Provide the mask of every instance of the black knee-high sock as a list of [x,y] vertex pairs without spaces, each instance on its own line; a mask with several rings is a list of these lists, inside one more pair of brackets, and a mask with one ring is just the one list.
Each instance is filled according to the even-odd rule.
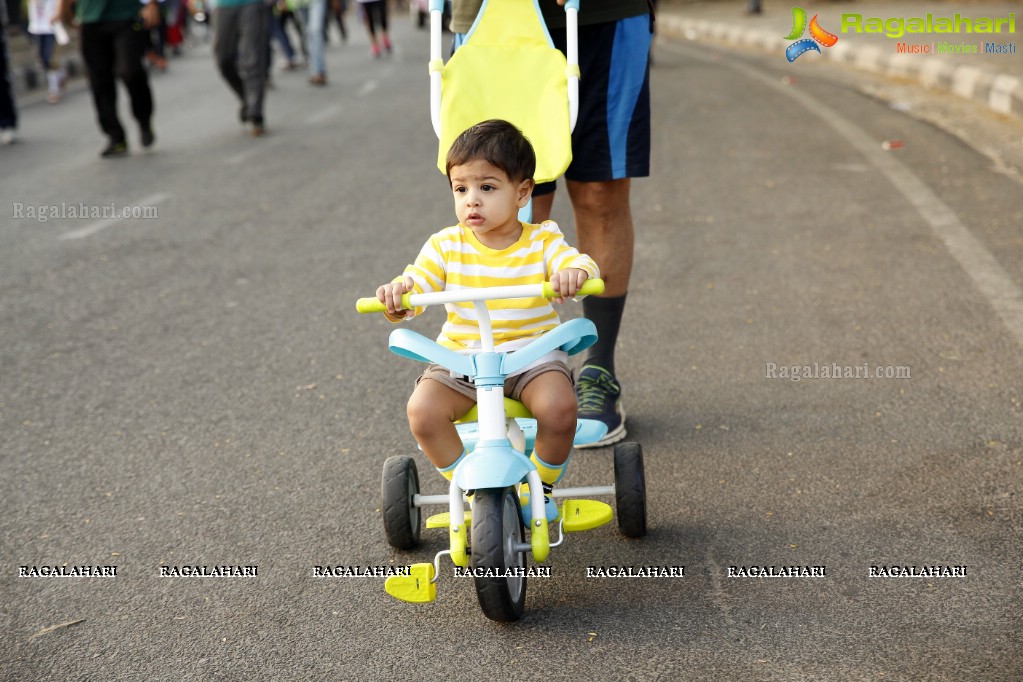
[[594,345],[587,349],[583,365],[590,364],[599,366],[614,374],[614,359],[615,347],[627,294],[617,297],[603,297],[589,296],[583,299],[583,315],[595,323],[598,335],[598,339]]

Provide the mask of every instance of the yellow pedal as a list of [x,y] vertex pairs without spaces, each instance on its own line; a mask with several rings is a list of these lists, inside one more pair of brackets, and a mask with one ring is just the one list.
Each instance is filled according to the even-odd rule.
[[435,575],[434,565],[430,563],[421,563],[410,565],[409,575],[393,576],[388,577],[385,582],[385,589],[388,594],[402,601],[413,603],[429,603],[436,600],[436,585],[432,581]]
[[[450,524],[450,512],[443,512],[430,516],[426,522],[426,528],[447,528]],[[465,511],[465,524],[471,524],[471,511]]]
[[592,500],[566,500],[562,508],[562,515],[564,519],[563,528],[564,532],[576,532],[588,530],[599,527],[611,521],[613,514],[612,508],[608,504]]
[[464,568],[468,566],[468,538],[467,525],[463,523],[461,526],[449,526],[449,532],[450,558],[455,565]]
[[544,517],[544,519],[534,519],[530,524],[530,538],[532,554],[534,559],[537,563],[542,563],[548,558],[550,550],[549,531],[547,521]]

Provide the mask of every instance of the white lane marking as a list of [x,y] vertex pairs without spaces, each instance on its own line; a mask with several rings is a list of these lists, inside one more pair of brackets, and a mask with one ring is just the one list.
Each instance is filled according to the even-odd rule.
[[225,158],[225,164],[236,165],[246,164],[252,157],[276,146],[285,140],[279,136],[274,136],[272,127],[268,133],[269,137],[250,138],[251,147],[231,157]]
[[[888,179],[917,211],[937,238],[941,240],[952,257],[957,261],[1020,344],[1023,344],[1023,289],[1015,283],[994,257],[960,220],[954,211],[945,204],[930,188],[892,154],[883,151],[875,139],[849,120],[804,92],[781,84],[775,78],[764,75],[745,65],[727,59],[721,62],[772,89],[792,98],[831,127]],[[675,48],[689,56],[709,62],[710,60],[697,52]]]
[[150,195],[136,201],[123,204],[119,209],[122,214],[121,216],[108,218],[94,222],[82,228],[62,234],[59,239],[63,240],[80,239],[93,235],[103,230],[129,220],[135,219],[132,215],[126,215],[125,209],[131,207],[150,207],[155,206],[171,197],[171,194],[161,192]]
[[334,117],[341,112],[342,108],[339,104],[334,104],[306,118],[305,123],[310,125],[324,122]]
[[372,92],[378,88],[379,84],[378,80],[371,80],[366,82],[357,90],[356,94],[358,97],[362,97]]
[[231,157],[225,159],[225,163],[231,165],[240,165],[244,163],[264,149],[268,145],[260,144],[258,140],[253,142],[260,146],[255,146]]

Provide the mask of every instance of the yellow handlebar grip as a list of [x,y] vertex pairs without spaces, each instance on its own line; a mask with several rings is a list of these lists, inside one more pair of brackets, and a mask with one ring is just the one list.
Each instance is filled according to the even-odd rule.
[[[359,313],[364,313],[385,312],[387,307],[376,298],[369,297],[357,299],[356,308]],[[402,296],[402,304],[405,309],[411,309],[410,294],[407,293]]]
[[386,310],[383,304],[378,299],[369,297],[357,299],[356,308],[359,313],[365,313],[382,312]]
[[[587,279],[577,292],[576,296],[598,295],[604,292],[604,283],[602,279]],[[547,298],[554,298],[556,295],[550,282],[545,282],[543,286],[543,296]]]

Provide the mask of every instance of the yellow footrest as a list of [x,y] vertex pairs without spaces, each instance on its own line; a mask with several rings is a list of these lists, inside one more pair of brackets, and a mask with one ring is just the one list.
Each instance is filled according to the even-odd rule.
[[[430,516],[426,521],[426,528],[447,528],[450,524],[450,512],[443,512]],[[465,513],[465,524],[471,524],[471,511],[466,510]]]
[[566,500],[562,506],[563,528],[564,532],[576,532],[588,530],[599,527],[611,521],[613,514],[612,508],[608,504],[592,500]]
[[430,563],[421,563],[410,565],[409,575],[397,575],[388,577],[385,582],[385,589],[388,594],[403,601],[413,603],[429,603],[436,600],[436,585],[432,581],[435,575],[434,565]]

